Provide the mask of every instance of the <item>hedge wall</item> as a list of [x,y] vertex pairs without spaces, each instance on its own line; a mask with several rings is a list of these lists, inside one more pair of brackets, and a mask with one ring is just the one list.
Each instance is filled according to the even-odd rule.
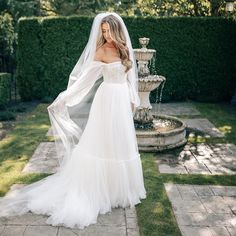
[[11,89],[10,91],[11,81],[11,74],[7,73],[0,73],[0,109],[4,108],[10,100],[10,93]]
[[[229,100],[233,93],[235,86],[235,81],[236,67],[235,63],[236,45],[233,39],[236,39],[236,30],[235,23],[232,19],[205,17],[182,17],[160,18],[149,17],[147,18],[141,18],[123,17],[130,34],[134,48],[140,47],[138,41],[138,37],[150,37],[150,43],[148,48],[153,48],[157,50],[156,65],[158,74],[164,75],[167,80],[163,94],[163,101],[176,100],[182,100],[191,99],[201,101],[218,101]],[[40,99],[40,98],[49,97],[55,98],[59,92],[66,88],[69,75],[87,42],[93,18],[88,17],[69,16],[71,17],[54,17],[32,18],[19,19],[19,38],[17,60],[17,75],[20,94],[23,100]],[[155,91],[152,94],[152,101],[155,101]]]

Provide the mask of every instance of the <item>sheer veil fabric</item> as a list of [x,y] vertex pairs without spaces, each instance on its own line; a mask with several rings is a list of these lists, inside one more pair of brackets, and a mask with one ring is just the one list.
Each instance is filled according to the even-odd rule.
[[[130,101],[137,107],[139,106],[137,69],[129,35],[125,25],[121,17],[115,13],[101,13],[95,17],[88,42],[84,50],[69,77],[67,89],[59,94],[52,104],[48,106],[48,111],[53,135],[60,164],[58,171],[54,174],[11,193],[0,200],[0,216],[20,215],[29,212],[48,215],[47,223],[53,225],[63,225],[71,228],[76,227],[81,229],[97,222],[98,213],[104,214],[111,211],[111,207],[133,207],[146,197],[146,191],[144,185],[141,161],[139,155]],[[121,62],[107,63],[94,60],[97,40],[101,32],[100,26],[103,18],[110,14],[114,15],[119,21],[125,36],[133,66],[127,73]]]
[[133,67],[127,72],[127,76],[130,95],[130,100],[134,105],[136,109],[139,106],[140,102],[138,94],[138,78],[137,67],[129,34],[127,29],[123,20],[118,14],[109,12],[98,14],[94,19],[88,42],[78,61],[71,72],[66,90],[60,93],[54,101],[48,108],[49,115],[52,129],[55,140],[57,151],[61,166],[65,164],[71,156],[71,152],[76,144],[77,144],[83,132],[88,116],[89,103],[95,94],[97,85],[100,81],[98,80],[102,77],[101,70],[101,63],[94,60],[96,49],[96,43],[98,38],[101,34],[101,22],[103,18],[109,15],[114,15],[119,20],[126,39],[127,46],[129,50],[130,58],[133,63]]

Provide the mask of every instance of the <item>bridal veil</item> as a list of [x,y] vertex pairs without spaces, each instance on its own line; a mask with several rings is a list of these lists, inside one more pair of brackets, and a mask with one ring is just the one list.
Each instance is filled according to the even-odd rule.
[[130,96],[130,101],[134,104],[135,108],[139,106],[140,102],[138,94],[138,83],[137,68],[135,59],[129,34],[124,22],[118,14],[108,12],[99,14],[94,18],[88,42],[75,66],[70,74],[67,89],[61,92],[53,102],[52,104],[47,107],[51,124],[52,133],[55,141],[57,153],[61,167],[67,162],[75,145],[78,143],[87,121],[91,102],[98,86],[101,81],[100,79],[102,76],[101,72],[102,68],[101,63],[94,61],[96,50],[96,46],[98,38],[102,34],[101,29],[101,25],[102,19],[108,15],[112,15],[116,17],[120,23],[122,29],[126,39],[126,43],[129,50],[130,59],[133,63],[132,67],[128,72],[127,76]]

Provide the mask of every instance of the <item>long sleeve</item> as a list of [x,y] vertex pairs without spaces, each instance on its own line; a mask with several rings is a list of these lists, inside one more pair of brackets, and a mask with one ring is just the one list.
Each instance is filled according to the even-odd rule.
[[138,107],[140,104],[140,99],[138,94],[138,90],[137,86],[138,86],[137,82],[134,81],[137,79],[133,78],[132,79],[132,74],[130,73],[128,73],[127,79],[129,91],[130,98],[130,102],[134,104],[135,107]]
[[72,81],[72,84],[68,85],[68,89],[67,87],[65,98],[66,96],[66,105],[68,106],[72,106],[79,103],[86,95],[90,90],[98,79],[101,78],[103,66],[100,62],[93,61],[82,73],[78,76],[72,73],[70,76],[70,81]]
[[88,105],[82,100],[88,95],[96,81],[101,77],[103,68],[101,63],[93,62],[79,75],[73,74],[73,84],[72,82],[65,91],[61,92],[51,105],[47,108],[49,113],[49,117],[51,122],[52,129],[55,140],[58,156],[62,156],[62,160],[59,160],[61,164],[67,161],[75,144],[79,142],[80,137],[82,134],[83,126],[83,122],[79,120],[75,123],[71,116],[71,108],[76,107],[76,116],[78,117],[83,114],[83,108]]

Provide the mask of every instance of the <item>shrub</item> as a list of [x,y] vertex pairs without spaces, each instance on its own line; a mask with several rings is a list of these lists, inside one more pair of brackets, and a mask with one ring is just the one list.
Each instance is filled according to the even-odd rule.
[[[150,37],[150,43],[147,48],[153,48],[157,50],[155,64],[157,69],[157,73],[166,77],[167,81],[164,88],[162,101],[178,100],[217,101],[230,100],[235,87],[235,80],[236,68],[234,64],[235,59],[236,45],[232,39],[236,38],[236,29],[234,19],[207,17],[174,17],[169,18],[141,17],[123,17],[130,34],[134,48],[140,47],[138,40],[139,37]],[[66,89],[69,75],[87,42],[92,23],[93,18],[87,17],[69,16],[71,17],[58,17],[28,18],[19,20],[19,32],[18,65],[17,74],[20,94],[23,100],[40,99],[46,97],[50,97],[55,98],[62,90]],[[151,102],[155,100],[156,92],[151,92]]]
[[10,95],[11,89],[10,90],[11,82],[11,74],[7,73],[0,73],[0,109],[4,108],[6,106],[10,99]]

